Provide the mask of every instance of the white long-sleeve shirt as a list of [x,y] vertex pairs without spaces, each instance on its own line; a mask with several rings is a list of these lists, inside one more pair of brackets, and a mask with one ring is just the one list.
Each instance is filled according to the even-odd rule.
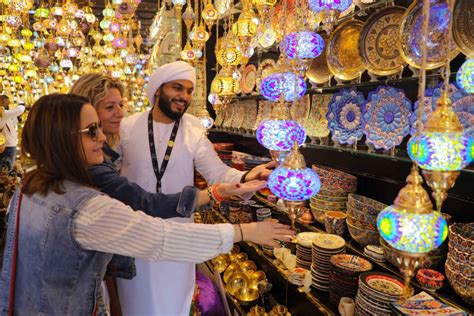
[[0,119],[0,129],[4,135],[6,139],[5,147],[12,147],[16,146],[18,142],[18,138],[15,119],[25,111],[25,106],[20,105],[15,108],[11,110],[5,110],[3,115]]
[[86,202],[74,220],[74,232],[77,242],[85,249],[124,255],[149,260],[172,260],[196,263],[211,259],[221,253],[228,253],[233,245],[234,233],[232,225],[228,224],[211,225],[178,223],[158,218],[154,218],[140,211],[134,211],[128,206],[116,200],[104,195],[99,195]]

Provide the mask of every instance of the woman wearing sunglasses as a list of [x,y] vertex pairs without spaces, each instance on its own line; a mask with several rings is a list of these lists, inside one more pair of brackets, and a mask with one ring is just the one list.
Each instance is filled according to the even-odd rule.
[[[9,221],[0,285],[0,314],[33,315],[89,315],[103,312],[101,284],[107,265],[114,253],[151,260],[171,260],[193,262],[200,262],[229,251],[233,243],[242,239],[272,246],[278,246],[273,240],[288,241],[292,232],[286,225],[264,222],[238,225],[222,224],[212,225],[175,223],[151,217],[97,191],[88,176],[87,167],[103,162],[104,134],[97,128],[99,121],[96,111],[84,97],[56,94],[40,98],[32,108],[24,127],[22,137],[22,153],[29,154],[36,164],[36,168],[26,174],[20,191],[16,191],[9,208]],[[242,189],[241,193],[247,193],[248,189]]]

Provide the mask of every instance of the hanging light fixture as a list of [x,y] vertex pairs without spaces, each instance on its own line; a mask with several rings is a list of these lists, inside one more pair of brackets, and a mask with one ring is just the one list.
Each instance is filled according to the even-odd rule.
[[352,4],[352,0],[309,0],[308,3],[310,9],[317,13],[321,13],[324,17],[323,18],[323,23],[326,30],[329,34],[332,29],[341,12],[342,12],[349,8]]
[[288,34],[283,40],[281,45],[284,46],[284,50],[288,59],[292,60],[296,59],[302,62],[303,66],[304,67],[300,70],[304,73],[309,66],[313,59],[319,56],[323,52],[325,43],[323,38],[318,34],[314,32],[310,31],[301,31]]
[[243,3],[243,9],[237,21],[233,24],[232,29],[233,33],[237,36],[240,41],[242,45],[242,50],[244,53],[248,51],[250,47],[250,43],[252,38],[257,33],[258,25],[254,22],[257,20],[255,14],[252,9],[251,5],[250,0],[244,0]]
[[268,186],[274,195],[284,200],[291,223],[291,226],[294,230],[296,219],[304,213],[302,208],[304,201],[309,199],[319,192],[321,184],[319,177],[315,171],[307,167],[303,156],[299,151],[298,144],[294,142],[291,153],[286,157],[282,165],[274,170],[270,175],[268,179]]
[[470,57],[472,58],[467,58],[465,62],[463,64],[458,70],[456,78],[458,86],[463,89],[468,93],[474,94],[474,57]]
[[263,97],[268,100],[275,102],[279,100],[281,95],[283,95],[284,100],[288,102],[292,102],[301,99],[304,95],[307,89],[306,84],[303,76],[296,74],[292,72],[276,72],[264,78],[261,83],[260,91]]
[[295,142],[300,146],[306,141],[306,133],[304,129],[300,124],[293,120],[291,120],[288,108],[284,103],[283,99],[280,100],[273,108],[269,119],[261,122],[256,131],[256,136],[257,140],[261,145],[269,150],[272,157],[279,167],[290,151]]

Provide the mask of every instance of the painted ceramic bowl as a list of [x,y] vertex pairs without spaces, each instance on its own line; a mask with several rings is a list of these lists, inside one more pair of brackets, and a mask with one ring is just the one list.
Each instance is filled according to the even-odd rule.
[[456,223],[449,226],[449,242],[450,248],[454,247],[456,250],[473,254],[474,252],[474,222],[472,223]]
[[320,177],[322,183],[321,187],[325,190],[332,190],[346,192],[355,192],[357,189],[357,178],[354,176],[345,172],[340,171],[336,169],[331,168],[319,165],[313,164],[312,169],[317,172]]
[[379,244],[379,238],[380,236],[378,231],[376,230],[372,230],[360,228],[355,226],[351,223],[350,219],[347,219],[346,223],[350,234],[353,239],[360,245],[363,247],[370,245]]
[[462,275],[455,271],[447,263],[445,266],[446,277],[448,281],[453,289],[463,300],[469,304],[474,305],[474,278],[468,278]]
[[310,205],[310,209],[313,216],[315,220],[322,224],[324,224],[325,214],[327,211],[328,210],[321,209]]
[[365,221],[357,219],[357,217],[353,217],[352,213],[347,212],[348,216],[348,217],[353,224],[357,227],[364,227],[371,230],[377,230],[376,223],[376,221]]
[[[351,193],[348,197],[348,209],[350,208],[356,213],[366,214],[369,219],[375,218],[376,219],[380,211],[387,207],[387,205],[378,201],[372,199],[364,196]],[[355,217],[357,216],[352,216]]]
[[450,257],[448,256],[447,260],[446,261],[446,265],[449,265],[452,270],[463,275],[464,276],[468,278],[474,278],[474,272],[473,265],[470,264],[460,263],[454,260]]
[[417,271],[416,278],[418,282],[419,282],[423,289],[430,291],[435,291],[439,289],[443,286],[443,284],[445,277],[443,274],[435,270],[429,269],[420,269]]

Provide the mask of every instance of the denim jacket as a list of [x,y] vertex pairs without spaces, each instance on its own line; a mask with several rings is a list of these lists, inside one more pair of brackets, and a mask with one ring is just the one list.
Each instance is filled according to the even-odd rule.
[[[21,211],[19,221],[19,230],[14,299],[14,315],[101,315],[105,313],[102,296],[101,285],[108,263],[113,255],[101,252],[85,250],[75,241],[73,221],[84,203],[91,198],[101,193],[91,188],[84,187],[68,181],[63,181],[63,185],[66,192],[61,195],[51,192],[44,196],[35,193],[30,196],[23,195],[21,202]],[[7,315],[9,303],[13,254],[19,197],[18,189],[10,204],[8,226],[4,257],[0,279],[0,315]]]
[[[104,153],[106,157],[105,161],[101,164],[95,165],[89,168],[88,172],[93,184],[109,196],[118,200],[129,206],[135,210],[140,210],[154,217],[159,217],[164,219],[175,217],[190,217],[196,207],[198,190],[191,186],[187,186],[179,193],[174,194],[152,193],[146,191],[136,184],[132,182],[128,181],[126,177],[120,176],[114,163],[119,158],[119,154],[104,143]],[[129,279],[133,278],[136,272],[133,258],[118,255],[114,255],[108,269],[107,274],[118,277]]]

